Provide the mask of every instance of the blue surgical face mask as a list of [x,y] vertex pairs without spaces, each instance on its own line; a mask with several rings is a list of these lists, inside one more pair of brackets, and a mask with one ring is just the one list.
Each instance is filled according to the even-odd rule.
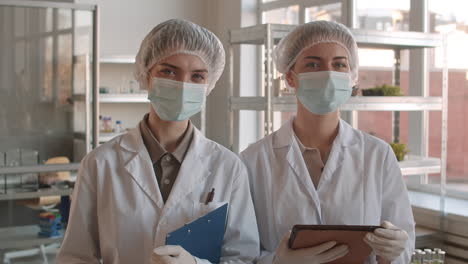
[[194,115],[201,111],[205,105],[207,86],[206,84],[201,84],[181,82],[173,80],[161,78],[153,78],[153,83],[151,89],[148,94],[148,98],[151,103],[153,108],[160,118],[167,121],[178,121],[187,120]]
[[347,73],[332,71],[320,71],[318,72],[313,72],[301,73],[297,75],[299,82],[299,86],[297,90],[297,97],[304,106],[307,109],[311,112],[317,114],[322,115],[336,111],[341,105],[349,99],[352,93],[352,84],[349,73]]

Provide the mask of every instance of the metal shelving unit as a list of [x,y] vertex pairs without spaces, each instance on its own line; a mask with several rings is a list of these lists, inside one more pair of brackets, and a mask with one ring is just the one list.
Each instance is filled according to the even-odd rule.
[[[432,48],[440,46],[443,44],[443,38],[438,34],[434,34],[418,32],[389,32],[373,30],[351,29],[359,47],[364,48],[397,49],[428,48]],[[229,42],[231,45],[242,44],[267,45],[269,40],[273,44],[277,44],[279,41],[296,27],[295,25],[275,24],[263,24],[253,26],[230,30],[230,38]],[[270,40],[266,39],[270,36]]]
[[141,94],[100,94],[99,99],[101,104],[102,103],[149,103],[149,99],[148,101],[146,92]]
[[[254,26],[230,30],[229,35],[229,43],[228,64],[230,76],[229,89],[229,114],[228,118],[230,127],[229,131],[230,147],[238,153],[238,146],[234,146],[234,112],[243,110],[264,111],[264,135],[272,133],[272,122],[273,112],[296,112],[296,97],[290,95],[282,96],[280,92],[273,90],[273,79],[277,77],[271,57],[271,53],[275,44],[296,27],[292,25],[272,24],[263,24]],[[341,107],[341,111],[389,111],[393,112],[400,111],[442,111],[442,135],[446,135],[447,99],[448,90],[446,81],[443,81],[442,97],[416,97],[412,96],[386,97],[369,97],[359,96],[351,98]],[[399,85],[400,50],[413,49],[433,48],[444,45],[444,40],[441,35],[418,32],[386,32],[357,29],[351,29],[360,48],[391,49],[395,51],[395,66],[394,83]],[[265,50],[264,79],[263,96],[245,97],[234,96],[234,75],[233,70],[234,50],[233,46],[242,44],[263,45]],[[404,161],[400,162],[400,166],[404,175],[417,175],[431,173],[441,173],[441,178],[445,180],[446,156],[446,138],[442,138],[441,158],[410,156]],[[352,122],[353,127],[357,126],[356,122]],[[443,73],[447,76],[446,68]]]
[[73,189],[70,188],[66,189],[61,189],[54,187],[47,189],[39,189],[38,191],[32,192],[13,192],[5,194],[0,194],[0,201],[15,200],[29,199],[42,197],[51,196],[67,196],[71,195]]
[[13,249],[19,249],[35,247],[42,245],[60,242],[63,238],[63,230],[58,237],[44,238],[38,237],[38,233],[40,230],[39,226],[35,225],[29,225],[27,226],[20,226],[4,228],[0,228],[0,250]]
[[104,56],[100,58],[100,63],[106,64],[131,64],[135,63],[135,57],[133,56]]
[[[343,111],[437,111],[442,109],[442,97],[422,97],[400,96],[390,96],[386,97],[380,96],[360,96],[350,98],[340,109]],[[233,97],[230,98],[230,110],[246,110],[263,111],[267,106],[267,101],[265,97],[258,96],[256,97]],[[271,107],[273,111],[288,112],[292,112],[296,111],[296,96],[282,96],[280,97],[273,97],[271,100]]]
[[[0,250],[11,249],[18,249],[30,247],[37,247],[41,245],[60,242],[63,237],[63,232],[60,237],[48,238],[42,238],[38,237],[39,227],[38,225],[31,225],[29,226],[16,226],[4,228],[0,228]],[[80,163],[72,163],[70,164],[38,165],[36,166],[8,167],[0,168],[0,176],[5,175],[7,176],[12,174],[33,173],[53,172],[62,171],[76,171],[80,168]],[[34,198],[50,196],[70,196],[73,190],[72,188],[65,188],[51,187],[53,188],[39,189],[37,191],[21,192],[16,192],[13,190],[10,192],[0,194],[0,201],[6,201],[30,199]]]

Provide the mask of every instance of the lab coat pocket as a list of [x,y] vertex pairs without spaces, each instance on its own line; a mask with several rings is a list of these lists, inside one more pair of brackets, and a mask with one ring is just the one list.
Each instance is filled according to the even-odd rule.
[[211,202],[207,204],[198,202],[199,201],[195,201],[193,202],[192,219],[194,220],[199,218],[213,211],[227,203],[228,202]]

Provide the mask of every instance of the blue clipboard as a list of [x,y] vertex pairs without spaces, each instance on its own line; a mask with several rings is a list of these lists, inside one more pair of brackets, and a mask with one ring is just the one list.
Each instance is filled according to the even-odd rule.
[[187,224],[180,228],[168,234],[166,238],[166,245],[178,245],[182,247],[194,256],[201,259],[206,259],[213,263],[220,263],[221,251],[224,237],[227,215],[228,205],[227,203],[222,206],[192,222]]

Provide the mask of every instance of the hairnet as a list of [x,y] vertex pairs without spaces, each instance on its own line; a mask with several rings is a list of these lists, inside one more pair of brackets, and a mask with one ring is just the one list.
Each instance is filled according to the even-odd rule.
[[273,52],[273,57],[277,70],[282,73],[285,73],[289,71],[303,51],[312,46],[321,43],[336,43],[343,47],[348,52],[348,61],[350,68],[352,81],[357,81],[358,69],[357,44],[352,34],[348,28],[339,23],[327,21],[315,21],[298,26],[278,43]]
[[194,23],[185,20],[175,19],[170,19],[158,25],[151,30],[144,39],[136,56],[135,63],[135,77],[142,88],[147,89],[150,71],[153,66],[162,60],[176,54],[189,54],[197,56],[204,62],[207,67],[208,73],[207,88],[208,94],[214,88],[215,84],[220,77],[224,69],[225,61],[225,53],[222,45],[219,39],[210,31]]

